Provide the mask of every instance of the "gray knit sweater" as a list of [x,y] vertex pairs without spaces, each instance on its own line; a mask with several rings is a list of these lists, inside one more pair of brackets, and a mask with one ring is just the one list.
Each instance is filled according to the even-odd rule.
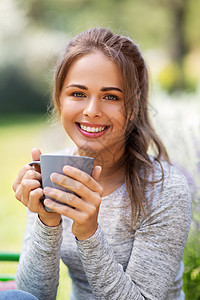
[[[124,204],[125,191],[125,183],[111,194],[102,199],[98,220],[99,226],[95,234],[89,239],[82,241],[77,241],[71,231],[72,220],[62,216],[62,223],[56,227],[46,227],[34,213],[28,212],[28,219],[26,232],[16,279],[18,288],[30,292],[41,300],[55,300],[59,278],[59,261],[60,257],[67,266],[72,282],[71,300],[115,299],[126,300],[132,299],[137,300],[147,299],[156,300],[166,299],[171,300],[181,300],[185,298],[182,289],[182,282],[183,266],[182,257],[189,230],[191,219],[191,201],[187,181],[174,167],[169,167],[168,163],[163,163],[165,177],[163,190],[161,191],[161,182],[156,184],[153,194],[153,201],[150,202],[152,190],[146,190],[151,209],[151,215],[147,212],[146,217],[141,216],[136,225],[131,230],[131,215],[130,206]],[[161,172],[156,170],[156,178],[160,178]]]

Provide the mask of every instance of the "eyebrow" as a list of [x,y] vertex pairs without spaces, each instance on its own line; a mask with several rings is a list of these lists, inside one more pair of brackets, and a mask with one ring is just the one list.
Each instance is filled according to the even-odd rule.
[[122,93],[124,92],[120,89],[116,87],[104,87],[100,90],[104,92],[108,91],[112,91],[112,90],[121,92]]
[[[105,87],[101,88],[101,91],[105,92],[108,91],[113,91],[111,90],[117,91],[123,93],[123,92],[120,88],[114,87]],[[84,90],[88,90],[88,88],[86,86],[78,84],[71,84],[70,86],[69,84],[66,88],[74,87],[79,88]]]
[[88,90],[88,88],[86,86],[78,84],[72,84],[70,85],[69,85],[65,88],[76,87],[84,90]]

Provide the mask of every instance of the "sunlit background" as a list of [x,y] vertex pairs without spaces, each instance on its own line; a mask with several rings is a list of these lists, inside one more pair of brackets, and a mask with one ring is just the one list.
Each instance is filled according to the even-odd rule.
[[[70,143],[59,125],[51,120],[47,112],[50,102],[55,66],[59,56],[64,50],[65,46],[71,37],[88,28],[97,26],[108,27],[112,30],[130,37],[139,44],[147,63],[150,72],[151,84],[149,108],[152,116],[153,123],[167,147],[173,163],[177,165],[187,177],[191,187],[193,203],[193,220],[190,234],[184,255],[185,268],[184,279],[184,288],[186,295],[186,299],[200,299],[200,198],[199,194],[200,170],[200,22],[199,14],[200,10],[200,1],[191,0],[73,0],[4,0],[0,2],[0,164],[1,168],[0,177],[0,251],[11,251],[20,252],[26,220],[26,210],[14,197],[11,187],[19,169],[26,163],[31,160],[31,148],[36,147],[41,148],[42,152],[48,152],[63,148]],[[67,299],[65,279],[70,284],[65,271],[61,265],[62,272],[61,279],[62,285],[59,289],[58,300]],[[0,268],[0,272],[9,271],[16,272],[10,265],[2,264]]]

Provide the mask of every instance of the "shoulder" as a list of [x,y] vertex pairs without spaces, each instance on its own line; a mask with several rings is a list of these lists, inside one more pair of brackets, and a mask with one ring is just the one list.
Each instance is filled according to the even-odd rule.
[[[141,223],[143,226],[150,225],[154,225],[159,228],[166,228],[168,233],[171,232],[172,235],[177,234],[182,235],[186,238],[190,228],[192,213],[192,202],[190,192],[189,185],[185,176],[174,166],[162,161],[161,163],[155,162],[155,174],[154,178],[155,182],[153,185],[149,184],[146,193],[147,206],[145,215],[141,219]],[[163,179],[161,178],[163,173]],[[150,181],[152,181],[152,175]]]
[[154,160],[151,156],[151,161],[153,162],[154,170],[154,176],[152,175],[150,176],[151,180],[160,181],[166,187],[170,186],[168,187],[172,188],[173,187],[175,188],[180,186],[184,186],[185,187],[189,190],[189,186],[188,181],[184,174],[177,168],[173,165],[165,161],[160,161]]
[[163,172],[163,183],[166,188],[181,189],[184,187],[184,190],[188,192],[186,193],[189,193],[189,186],[188,181],[184,174],[178,169],[173,165],[170,165],[167,161],[166,163],[165,161],[160,163],[160,170],[158,171],[156,169],[155,173],[157,176],[157,172],[162,172],[161,171],[162,168]]
[[[192,203],[190,190],[187,178],[174,166],[164,161],[159,163],[155,161],[155,181],[158,180],[154,185],[153,193],[154,195],[152,199],[152,207],[157,208],[157,210],[161,210],[165,211],[165,213],[169,212],[175,216],[179,215],[180,217],[187,216],[189,222],[192,212]],[[161,178],[163,174],[163,179]]]

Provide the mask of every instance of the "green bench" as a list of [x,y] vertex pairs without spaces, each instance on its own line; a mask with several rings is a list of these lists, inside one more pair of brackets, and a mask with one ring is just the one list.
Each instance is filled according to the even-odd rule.
[[[15,289],[15,275],[11,274],[0,273],[0,291],[5,290],[11,289]],[[5,252],[0,252],[0,263],[3,262],[18,262],[20,257],[20,255],[19,253]]]

